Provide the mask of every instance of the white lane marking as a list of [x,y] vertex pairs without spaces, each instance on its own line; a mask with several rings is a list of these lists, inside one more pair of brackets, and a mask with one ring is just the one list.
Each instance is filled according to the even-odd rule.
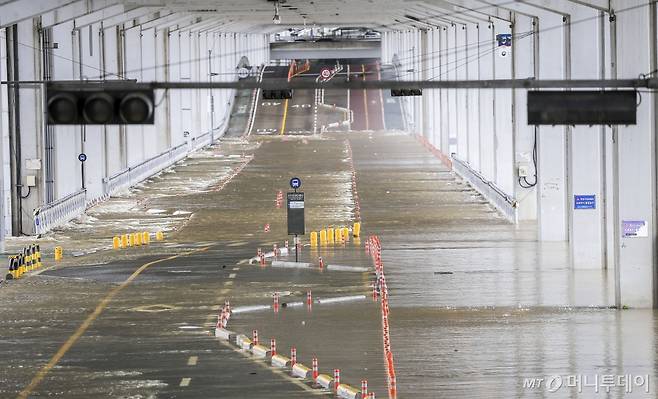
[[236,271],[240,269],[241,268],[237,267],[235,267],[231,270]]
[[232,279],[236,277],[236,273],[230,273],[228,277],[228,278]]
[[188,366],[193,366],[197,365],[198,360],[198,356],[190,356],[187,363]]
[[185,387],[189,386],[190,382],[191,382],[191,378],[185,377],[187,378],[182,378],[180,383],[179,386],[181,387]]
[[224,282],[225,287],[226,286],[230,286],[233,285],[233,281],[228,281]]

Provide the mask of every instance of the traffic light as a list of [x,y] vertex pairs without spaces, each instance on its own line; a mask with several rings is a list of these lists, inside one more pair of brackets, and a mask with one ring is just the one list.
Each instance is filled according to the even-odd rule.
[[293,90],[291,89],[286,89],[284,90],[264,90],[262,91],[262,95],[263,99],[271,100],[278,99],[291,99],[292,97]]
[[395,97],[400,96],[422,96],[422,89],[418,88],[413,88],[415,89],[391,89],[391,96]]
[[49,84],[47,88],[47,108],[48,124],[54,125],[61,124],[67,125],[80,124],[154,124],[154,93],[152,89],[148,89],[133,87],[129,84],[104,84],[85,82],[68,82],[64,84]]

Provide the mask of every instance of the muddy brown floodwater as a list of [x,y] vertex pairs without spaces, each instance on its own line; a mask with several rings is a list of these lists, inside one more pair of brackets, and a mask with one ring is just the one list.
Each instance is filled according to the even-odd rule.
[[[316,266],[321,255],[326,265],[373,266],[362,248],[368,234],[380,235],[389,290],[391,337],[400,398],[527,398],[597,397],[591,384],[596,376],[601,397],[655,397],[657,320],[654,310],[614,310],[612,280],[605,270],[574,271],[570,268],[566,244],[539,244],[534,225],[509,226],[474,190],[459,180],[411,136],[395,132],[355,132],[303,137],[253,135],[247,139],[231,139],[199,152],[140,186],[92,209],[89,215],[44,238],[48,266],[53,266],[49,250],[55,242],[65,245],[65,262],[0,288],[0,397],[14,397],[32,383],[29,396],[145,398],[157,397],[306,398],[319,393],[216,340],[212,335],[219,305],[230,299],[233,308],[272,304],[272,294],[279,291],[282,303],[304,301],[309,289],[315,298],[364,295],[363,299],[340,303],[235,313],[228,328],[247,335],[256,328],[263,343],[276,338],[278,352],[286,354],[295,345],[299,361],[310,366],[312,357],[317,355],[321,374],[340,368],[342,380],[358,388],[364,378],[379,398],[387,397],[380,308],[371,298],[373,272],[320,271]],[[276,268],[247,263],[259,247],[267,251],[287,240],[285,207],[275,207],[278,190],[286,193],[291,176],[301,177],[306,198],[306,225],[309,232],[328,226],[351,226],[359,200],[362,222],[362,239],[320,248],[303,247],[300,260],[315,265],[308,270]],[[146,247],[111,251],[111,236],[139,230],[166,231],[166,240]],[[608,375],[631,376],[630,387],[614,386],[607,391],[602,379]],[[52,368],[43,368],[72,337],[71,345]],[[356,169],[358,200],[352,194],[351,165]],[[99,312],[98,305],[119,287]],[[142,265],[139,276],[126,281]],[[43,378],[33,382],[40,369]],[[650,383],[638,384],[647,375]]]

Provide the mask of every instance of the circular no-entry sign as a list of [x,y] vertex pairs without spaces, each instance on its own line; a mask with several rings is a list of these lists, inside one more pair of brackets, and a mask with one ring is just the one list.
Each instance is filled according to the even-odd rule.
[[78,156],[78,160],[81,162],[85,162],[87,159],[87,155],[84,153],[80,153]]
[[296,189],[301,187],[301,179],[297,178],[298,177],[294,177],[290,180],[290,184],[291,188]]

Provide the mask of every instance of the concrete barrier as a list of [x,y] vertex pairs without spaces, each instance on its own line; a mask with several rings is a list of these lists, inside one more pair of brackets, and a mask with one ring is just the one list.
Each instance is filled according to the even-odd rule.
[[229,340],[227,341],[235,340],[236,333],[235,335],[235,333],[224,328],[216,328],[215,331],[215,337],[219,338],[223,340]]
[[246,335],[242,334],[238,335],[237,335],[235,339],[236,345],[242,349],[246,350],[250,350],[253,344],[251,340]]
[[278,355],[276,355],[272,356],[271,360],[271,364],[273,367],[284,368],[289,367],[291,363],[291,359],[285,356],[276,354]]
[[284,303],[283,302],[282,307],[298,307],[306,305],[304,304],[306,303],[299,301],[297,301],[295,302]]
[[270,348],[265,347],[267,346],[261,345],[254,345],[251,349],[252,354],[256,357],[259,358],[266,358],[270,356],[271,354]]
[[291,372],[293,376],[298,377],[303,379],[308,378],[309,372],[310,374],[311,369],[300,363],[296,363],[292,368]]
[[312,266],[311,263],[301,262],[297,262],[277,261],[273,261],[271,265],[273,266],[271,267],[284,268],[309,268]]
[[326,374],[320,374],[316,379],[315,383],[323,388],[328,389],[333,389],[333,378],[330,376]]
[[325,304],[336,303],[352,301],[365,299],[367,297],[364,295],[356,295],[354,296],[348,296],[332,298],[328,298],[318,299],[316,302],[320,304]]
[[368,272],[370,268],[364,267],[355,266],[337,265],[329,265],[325,268],[328,270],[337,271],[358,272]]
[[236,307],[232,309],[232,314],[244,313],[262,310],[268,310],[272,307],[269,305],[255,305],[251,306],[248,306]]
[[336,393],[338,397],[346,399],[360,399],[360,391],[357,389],[353,387],[346,384],[340,384],[337,388],[337,393]]

